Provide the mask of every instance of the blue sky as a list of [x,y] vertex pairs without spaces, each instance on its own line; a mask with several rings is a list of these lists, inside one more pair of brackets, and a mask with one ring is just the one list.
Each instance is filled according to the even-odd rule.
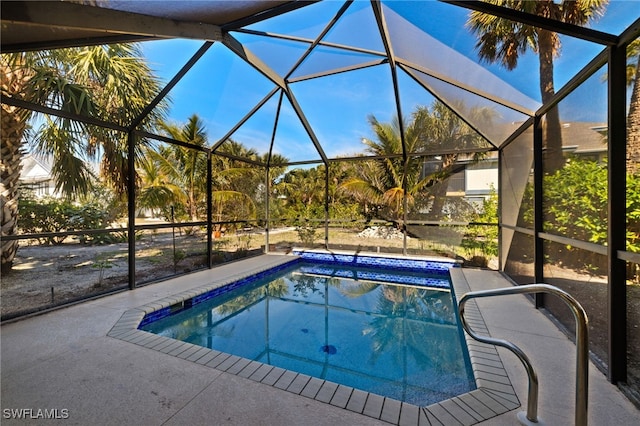
[[[366,119],[372,114],[380,121],[390,121],[396,114],[390,71],[387,64],[350,73],[292,84],[292,90],[329,157],[355,154],[362,151],[361,138],[373,137]],[[210,143],[214,143],[225,134],[275,86],[217,42],[171,94],[173,101],[170,116],[172,121],[183,122],[192,114],[198,113],[206,124]],[[441,44],[455,48],[461,54],[459,58],[420,59],[432,69],[442,68],[443,73],[473,74],[472,66],[477,60],[474,48],[475,39],[464,26],[469,11],[433,1],[411,2],[389,2],[387,12],[391,23],[396,14],[428,32],[436,41],[429,42],[431,52],[439,51]],[[303,8],[288,17],[281,17],[254,25],[254,29],[314,38],[343,2],[329,1]],[[378,30],[370,18],[370,7],[368,1],[355,3],[324,39],[380,51],[381,42],[374,37]],[[562,119],[569,121],[591,121],[602,122],[606,120],[606,85],[599,74],[560,105]],[[281,108],[281,116],[274,142],[274,150],[294,161],[311,160],[319,157],[286,98]],[[203,43],[184,39],[143,43],[144,52],[156,73],[167,82]],[[562,54],[555,62],[555,85],[557,90],[604,48],[592,43],[562,37]],[[278,94],[231,137],[263,153],[269,149],[278,101]],[[537,57],[531,53],[522,57],[516,70],[510,73],[497,65],[484,65],[488,70],[531,99],[540,100]],[[304,52],[303,46],[281,41],[261,42],[255,37],[235,33],[237,37],[274,69],[284,74],[293,64],[292,56]],[[618,33],[640,15],[640,1],[612,1],[605,15],[591,27],[606,32]],[[376,57],[360,54],[346,54],[325,48],[308,58],[303,65],[308,72],[368,61]],[[429,105],[434,100],[407,75],[400,71],[400,96],[403,114],[410,114],[417,105]],[[494,85],[498,94],[511,90],[485,76],[479,80],[487,91]],[[420,50],[408,43],[405,55],[423,55]],[[428,40],[420,39],[421,49]],[[407,36],[404,31],[394,37]]]

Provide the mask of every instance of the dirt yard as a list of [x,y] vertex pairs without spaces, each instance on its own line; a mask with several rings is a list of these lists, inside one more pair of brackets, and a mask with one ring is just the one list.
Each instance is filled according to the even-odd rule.
[[[128,243],[98,245],[87,245],[71,240],[60,245],[21,245],[16,256],[11,272],[2,275],[0,287],[1,293],[1,314],[3,318],[23,312],[44,308],[95,294],[99,294],[128,286]],[[148,282],[206,267],[206,236],[201,234],[187,234],[178,232],[174,234],[170,231],[165,233],[150,232],[141,236],[136,242],[136,284]],[[226,241],[219,240],[213,242],[217,257],[222,260],[234,253],[250,246],[246,243],[241,247],[237,241],[227,237]]]

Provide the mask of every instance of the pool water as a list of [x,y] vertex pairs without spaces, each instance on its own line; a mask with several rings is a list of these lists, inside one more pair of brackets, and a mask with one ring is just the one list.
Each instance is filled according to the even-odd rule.
[[447,276],[412,272],[399,272],[370,268],[300,262],[290,267],[160,319],[143,324],[140,329],[341,384],[413,404],[425,406],[475,389],[473,376],[457,319]]

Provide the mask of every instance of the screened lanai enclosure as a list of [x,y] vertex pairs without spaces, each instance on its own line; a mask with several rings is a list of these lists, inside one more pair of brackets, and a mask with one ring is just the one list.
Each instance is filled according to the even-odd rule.
[[[640,3],[632,1],[369,1],[179,1],[2,2],[2,321],[116,291],[122,291],[252,255],[312,248],[457,258],[463,266],[499,270],[518,284],[546,282],[569,292],[584,305],[590,320],[590,348],[593,361],[636,402],[640,386],[640,82]],[[551,315],[572,336],[574,320],[566,306],[538,295],[531,302]]]

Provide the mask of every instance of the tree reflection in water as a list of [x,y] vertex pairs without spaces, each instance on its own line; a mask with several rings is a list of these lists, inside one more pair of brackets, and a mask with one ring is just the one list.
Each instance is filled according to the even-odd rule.
[[[448,290],[411,284],[389,284],[399,278],[405,280],[412,275],[402,274],[394,278],[394,271],[343,268],[309,267],[313,272],[300,267],[242,287],[159,321],[168,321],[161,334],[301,373],[417,404],[428,404],[470,390],[473,386],[465,360],[452,299]],[[440,279],[427,277],[429,282],[436,282]]]
[[[456,322],[451,299],[450,293],[443,291],[404,286],[386,285],[370,282],[355,282],[342,288],[340,293],[352,297],[358,297],[378,290],[378,297],[376,312],[384,316],[375,316],[362,333],[370,336],[373,344],[370,362],[375,363],[382,353],[394,353],[394,362],[401,366],[406,365],[406,356],[411,355],[416,364],[424,368],[435,368],[446,371],[453,371],[459,368],[460,357],[449,356],[452,354],[461,352],[460,341],[451,338],[451,327],[437,327],[437,324],[455,326]],[[403,350],[398,350],[397,344],[400,339],[404,341]]]
[[254,289],[232,299],[216,307],[215,312],[221,316],[227,316],[243,310],[249,306],[253,305],[267,297],[285,297],[289,292],[289,286],[284,278],[278,278],[265,285],[262,285]]

